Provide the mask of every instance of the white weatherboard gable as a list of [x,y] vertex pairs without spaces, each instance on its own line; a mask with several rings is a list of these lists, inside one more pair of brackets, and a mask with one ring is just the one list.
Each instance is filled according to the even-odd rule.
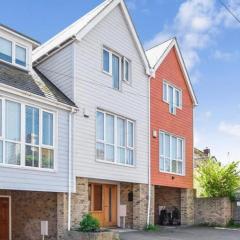
[[52,38],[42,45],[33,51],[33,62],[37,61],[45,56],[47,57],[52,54],[56,50],[61,47],[63,43],[68,41],[70,42],[76,39],[81,40],[86,34],[112,11],[116,6],[120,5],[123,10],[124,16],[134,39],[138,50],[142,58],[143,62],[145,66],[146,72],[149,76],[150,71],[147,59],[143,48],[129,14],[126,6],[123,0],[106,0],[104,2],[72,24]]
[[148,59],[149,63],[155,74],[161,64],[174,46],[175,48],[180,65],[181,68],[183,72],[185,80],[187,84],[192,99],[195,106],[199,105],[198,104],[196,96],[194,92],[193,87],[190,80],[185,63],[184,62],[179,46],[175,37],[166,41],[146,51],[146,55]]

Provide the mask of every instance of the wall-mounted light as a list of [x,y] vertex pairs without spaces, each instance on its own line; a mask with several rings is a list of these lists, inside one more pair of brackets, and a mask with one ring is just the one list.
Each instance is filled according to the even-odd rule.
[[157,138],[157,131],[155,130],[153,130],[152,133],[153,138]]
[[89,118],[89,113],[87,109],[85,107],[83,110],[83,115],[85,118]]

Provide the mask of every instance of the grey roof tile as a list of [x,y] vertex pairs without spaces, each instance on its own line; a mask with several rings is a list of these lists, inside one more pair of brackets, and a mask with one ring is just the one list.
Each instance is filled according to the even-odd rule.
[[72,101],[60,90],[50,81],[38,70],[34,69],[30,72],[22,70],[8,64],[2,63],[0,63],[0,84],[5,84],[12,87],[43,97],[44,97],[52,101],[56,101],[60,103],[66,104],[70,106],[76,107],[76,106],[73,101]]

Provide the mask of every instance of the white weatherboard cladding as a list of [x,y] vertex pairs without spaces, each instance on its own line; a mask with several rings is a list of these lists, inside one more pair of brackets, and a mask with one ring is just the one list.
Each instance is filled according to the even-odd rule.
[[72,100],[73,100],[73,68],[73,46],[71,43],[70,45],[64,48],[56,54],[52,56],[38,66],[37,68],[51,81],[67,96]]
[[39,104],[36,102],[1,91],[0,95],[18,102],[22,103],[36,106],[48,110],[52,111],[56,111],[57,122],[56,145],[55,152],[56,156],[55,157],[56,171],[48,171],[25,169],[18,166],[14,167],[6,167],[0,166],[0,189],[21,190],[35,191],[58,192],[68,192],[68,128],[69,112],[55,108],[48,107],[47,105]]
[[[75,97],[74,101],[79,106],[80,110],[74,117],[74,172],[76,176],[119,181],[147,183],[148,177],[148,77],[145,73],[145,69],[143,63],[124,18],[120,7],[117,7],[97,25],[80,41],[74,43],[75,59]],[[135,136],[136,146],[136,167],[128,167],[105,163],[97,162],[95,158],[95,133],[96,129],[95,122],[95,115],[98,108],[115,113],[136,121],[136,132]],[[122,91],[117,91],[112,89],[112,78],[102,72],[102,49],[103,45],[110,48],[120,54],[131,60],[132,72],[132,85],[122,84]],[[87,110],[89,114],[89,118],[83,118],[83,109]]]

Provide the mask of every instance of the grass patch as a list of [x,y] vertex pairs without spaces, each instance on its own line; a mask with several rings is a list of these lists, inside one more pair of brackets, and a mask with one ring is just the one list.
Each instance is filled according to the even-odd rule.
[[154,232],[159,230],[159,229],[156,225],[150,224],[148,225],[146,225],[144,229],[145,231],[150,232]]

